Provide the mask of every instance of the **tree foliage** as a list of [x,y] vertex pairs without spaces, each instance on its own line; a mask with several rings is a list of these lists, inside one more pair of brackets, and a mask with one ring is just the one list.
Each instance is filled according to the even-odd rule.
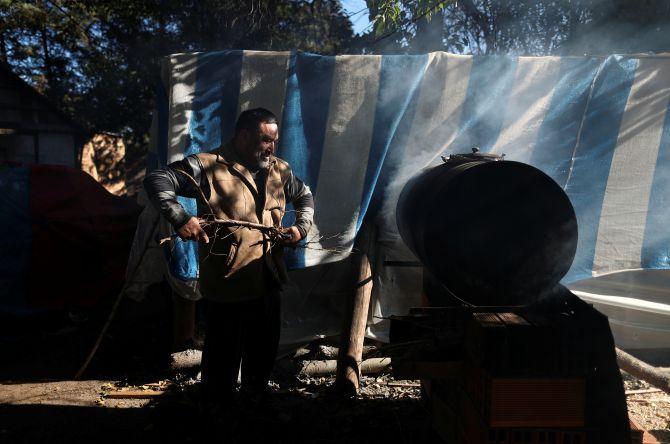
[[123,133],[130,145],[141,150],[146,144],[161,57],[175,52],[229,49],[286,50],[293,49],[330,54],[339,52],[353,39],[351,25],[337,0],[294,1],[254,0],[246,2],[226,0],[101,0],[0,0],[0,59],[80,123],[89,129]]
[[[375,45],[388,50],[422,52],[428,50],[444,50],[461,53],[484,54],[508,53],[526,55],[571,55],[670,51],[670,2],[661,0],[387,0],[368,0],[371,17],[375,24]],[[383,45],[377,45],[383,39]]]
[[117,132],[125,134],[130,153],[138,154],[146,144],[161,57],[176,52],[228,49],[288,50],[295,49],[326,54],[349,52],[423,52],[439,50],[470,54],[569,55],[670,51],[670,3],[666,0],[367,0],[369,18],[374,21],[374,31],[361,37],[353,36],[350,23],[338,0],[148,0],[0,0],[0,59],[80,123],[91,130]]

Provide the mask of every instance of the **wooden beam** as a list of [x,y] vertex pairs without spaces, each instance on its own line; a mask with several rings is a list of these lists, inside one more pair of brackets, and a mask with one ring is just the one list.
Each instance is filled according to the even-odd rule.
[[653,389],[647,389],[629,390],[625,391],[625,394],[628,395],[647,394],[654,393],[658,393],[662,392],[662,390],[655,388],[651,388]]
[[354,255],[354,261],[356,281],[355,289],[346,304],[337,363],[336,386],[339,391],[344,394],[354,394],[358,392],[361,372],[362,353],[371,294],[373,286],[373,276],[369,256],[374,240],[373,231],[371,225],[364,225],[359,232],[359,238],[356,245],[358,250]]
[[[304,361],[300,370],[299,373],[303,375],[313,377],[330,376],[337,373],[337,360],[310,360],[308,361]],[[389,370],[392,363],[391,358],[387,357],[382,358],[372,358],[362,361],[359,366],[360,373],[368,375],[369,374],[378,374]]]
[[670,394],[670,372],[663,371],[644,362],[634,357],[620,349],[616,347],[616,357],[619,368],[634,376],[647,382],[651,385],[669,394]]
[[120,391],[115,391],[105,394],[105,397],[109,399],[149,399],[158,397],[166,395],[168,392],[164,391],[144,390],[118,390]]

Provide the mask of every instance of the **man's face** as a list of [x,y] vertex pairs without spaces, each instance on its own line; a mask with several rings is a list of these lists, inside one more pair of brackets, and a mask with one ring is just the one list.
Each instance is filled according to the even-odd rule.
[[254,166],[261,168],[267,168],[269,165],[270,156],[274,155],[278,138],[278,125],[275,123],[269,123],[261,122],[259,126],[259,131],[255,134],[247,132],[247,141],[245,149],[247,160]]

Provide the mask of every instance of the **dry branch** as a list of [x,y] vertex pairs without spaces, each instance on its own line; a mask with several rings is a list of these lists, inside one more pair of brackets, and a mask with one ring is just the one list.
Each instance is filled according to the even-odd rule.
[[[244,221],[229,219],[207,218],[197,218],[201,227],[206,227],[212,225],[216,225],[224,227],[240,227],[244,228],[255,229],[268,234],[272,238],[280,238],[284,235],[277,227],[267,226],[262,224]],[[175,239],[179,235],[174,234],[170,236],[159,240],[159,244],[161,245],[168,241]]]

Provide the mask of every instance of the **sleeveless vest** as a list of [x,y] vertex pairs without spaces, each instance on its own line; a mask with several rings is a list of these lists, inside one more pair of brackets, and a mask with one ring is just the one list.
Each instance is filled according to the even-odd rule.
[[[279,286],[287,281],[286,269],[282,257],[283,246],[272,244],[269,238],[258,230],[238,227],[219,227],[216,233],[208,229],[210,244],[199,243],[200,269],[199,281],[201,292],[206,299],[229,302],[255,299],[262,296],[272,285]],[[279,227],[285,211],[286,201],[284,193],[284,185],[289,176],[290,168],[286,162],[276,157],[271,157],[264,186],[258,189],[253,176],[240,162],[232,146],[228,144],[210,152],[196,155],[202,164],[211,192],[208,203],[211,209],[198,201],[198,213],[202,217],[213,211],[216,218],[238,220]]]

